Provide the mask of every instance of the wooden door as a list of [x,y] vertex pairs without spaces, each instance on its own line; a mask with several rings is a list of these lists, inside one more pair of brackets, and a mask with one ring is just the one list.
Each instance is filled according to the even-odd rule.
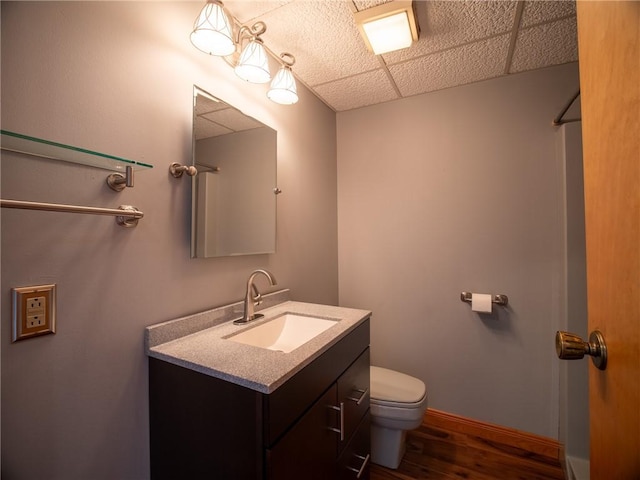
[[591,479],[640,479],[640,175],[640,1],[595,2],[577,1],[584,163],[589,331],[601,330],[608,348],[608,364],[604,372],[590,366],[590,401]]

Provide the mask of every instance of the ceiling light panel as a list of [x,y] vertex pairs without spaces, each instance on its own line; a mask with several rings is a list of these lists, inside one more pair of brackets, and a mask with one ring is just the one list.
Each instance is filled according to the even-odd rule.
[[354,13],[356,23],[368,48],[377,55],[406,48],[419,38],[419,28],[415,19],[415,14],[412,1],[397,1],[380,5],[369,9]]

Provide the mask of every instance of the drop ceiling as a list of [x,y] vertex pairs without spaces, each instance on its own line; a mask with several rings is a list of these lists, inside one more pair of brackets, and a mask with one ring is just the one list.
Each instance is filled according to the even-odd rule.
[[[336,112],[340,112],[497,77],[577,61],[577,35],[575,1],[414,1],[420,32],[419,40],[409,48],[379,56],[368,51],[355,23],[353,13],[388,2],[388,0],[278,0],[264,1],[226,0],[225,7],[241,22],[246,25],[261,19],[267,24],[267,31],[262,37],[267,47],[274,53],[291,52],[297,60],[293,68],[296,78]],[[194,8],[194,19],[200,9]]]

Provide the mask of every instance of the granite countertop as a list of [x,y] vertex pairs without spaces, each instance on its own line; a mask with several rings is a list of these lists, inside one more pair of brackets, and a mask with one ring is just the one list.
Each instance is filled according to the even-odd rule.
[[[325,305],[288,301],[288,289],[265,296],[266,308],[259,310],[265,317],[245,325],[234,325],[233,320],[242,317],[241,302],[155,325],[146,328],[145,335],[146,355],[214,377],[219,378],[264,393],[271,393],[369,317],[370,311]],[[337,320],[336,324],[289,353],[275,351],[231,341],[224,338],[264,323],[284,313],[293,313]]]

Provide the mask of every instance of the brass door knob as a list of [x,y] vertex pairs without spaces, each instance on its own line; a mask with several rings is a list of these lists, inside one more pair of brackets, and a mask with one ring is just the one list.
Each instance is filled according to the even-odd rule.
[[556,351],[559,358],[571,360],[576,359],[581,359],[586,355],[590,355],[594,364],[598,369],[605,370],[607,361],[607,351],[605,342],[602,333],[596,330],[591,333],[588,342],[583,341],[579,336],[572,333],[561,331],[557,332],[555,341]]

